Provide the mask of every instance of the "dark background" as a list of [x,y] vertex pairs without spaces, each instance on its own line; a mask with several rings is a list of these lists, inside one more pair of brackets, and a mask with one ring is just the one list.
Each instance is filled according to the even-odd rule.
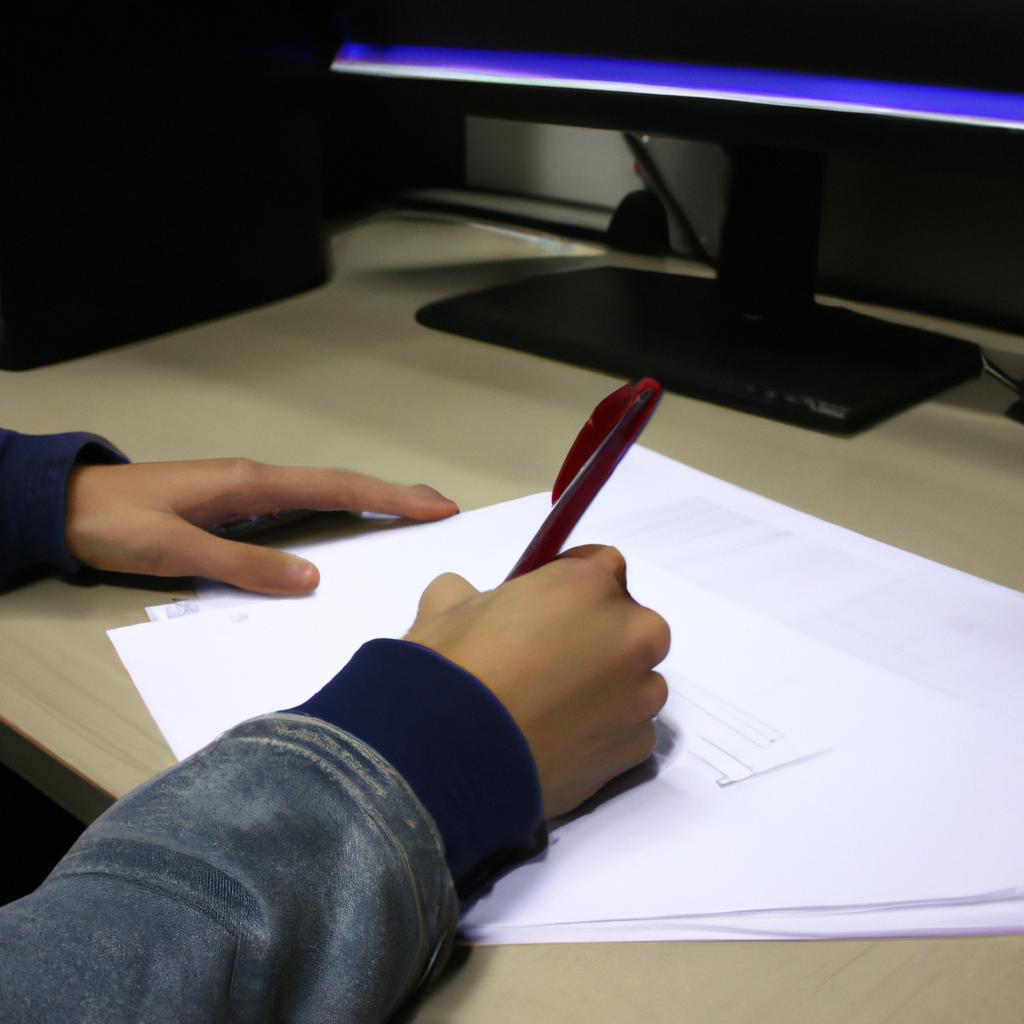
[[442,176],[461,164],[461,123],[454,114],[409,117],[407,98],[393,110],[387,99],[367,100],[356,82],[335,82],[327,69],[341,37],[340,14],[333,3],[258,0],[254,2],[84,5],[58,0],[0,14],[0,369],[25,369],[149,336],[287,296],[323,283],[330,273],[322,221],[434,173],[434,154],[442,154]]
[[4,845],[4,870],[0,874],[0,906],[26,895],[37,887],[85,827],[72,816],[50,801],[27,782],[4,765],[0,765],[0,814],[4,835],[12,839]]

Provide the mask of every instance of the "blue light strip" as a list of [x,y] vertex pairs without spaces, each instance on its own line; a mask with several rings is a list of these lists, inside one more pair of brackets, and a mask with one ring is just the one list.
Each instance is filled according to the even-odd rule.
[[408,78],[423,78],[687,97],[920,119],[1024,130],[1024,94],[880,81],[795,72],[667,63],[582,56],[410,46],[380,46],[346,41],[331,66],[335,72]]

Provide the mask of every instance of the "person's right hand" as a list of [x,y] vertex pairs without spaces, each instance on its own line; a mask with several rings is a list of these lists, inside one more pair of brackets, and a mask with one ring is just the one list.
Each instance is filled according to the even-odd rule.
[[656,741],[653,719],[667,701],[667,683],[653,668],[667,656],[670,640],[669,626],[659,614],[636,603],[627,593],[624,560],[615,548],[591,546],[570,550],[548,565],[482,594],[461,577],[450,573],[438,577],[422,595],[417,618],[405,639],[433,649],[478,677],[502,702],[526,737],[538,771],[546,818],[554,818],[571,810],[613,778],[650,756]]

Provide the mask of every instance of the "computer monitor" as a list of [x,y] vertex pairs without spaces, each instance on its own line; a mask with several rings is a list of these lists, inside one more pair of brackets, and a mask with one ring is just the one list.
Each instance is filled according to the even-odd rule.
[[542,5],[511,4],[505,0],[449,0],[438,6],[400,0],[350,4],[346,36],[332,66],[334,72],[378,79],[383,89],[432,90],[469,114],[620,129],[717,141],[733,159],[730,192],[715,280],[607,267],[556,273],[432,304],[417,315],[426,325],[628,376],[653,375],[673,390],[800,424],[849,434],[982,371],[979,348],[960,340],[896,325],[814,300],[822,185],[828,153],[869,152],[957,161],[1020,161],[1024,151],[1024,79],[1015,50],[1024,25],[1024,11],[993,3],[926,0],[788,0],[770,5],[748,0],[641,0],[630,6],[602,0],[551,0]]

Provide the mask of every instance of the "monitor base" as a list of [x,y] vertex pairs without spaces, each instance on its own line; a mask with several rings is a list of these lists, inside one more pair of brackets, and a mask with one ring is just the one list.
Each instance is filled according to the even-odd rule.
[[723,306],[715,280],[610,267],[550,274],[430,304],[417,313],[417,321],[428,327],[542,355],[626,377],[652,376],[670,390],[772,418],[836,433],[852,434],[982,371],[980,350],[971,343],[878,320],[842,309],[813,304],[800,316],[774,320],[743,317]]

